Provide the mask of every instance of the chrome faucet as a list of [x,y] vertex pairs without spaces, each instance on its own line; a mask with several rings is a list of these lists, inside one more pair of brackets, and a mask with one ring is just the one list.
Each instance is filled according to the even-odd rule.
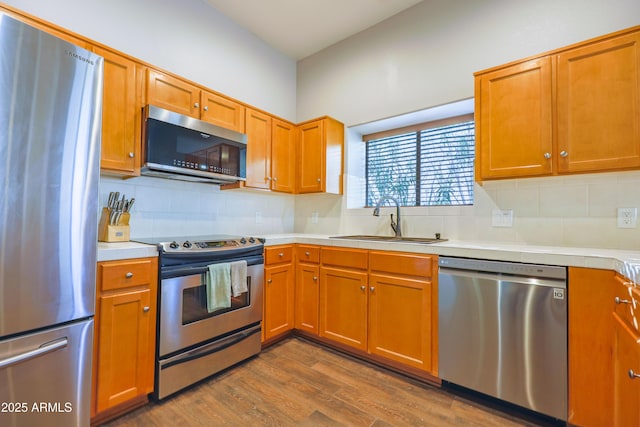
[[400,213],[400,205],[397,199],[387,195],[380,198],[373,212],[373,216],[379,216],[380,212],[380,207],[385,201],[390,200],[394,202],[396,206],[396,221],[394,221],[394,217],[391,213],[391,220],[390,224],[397,238],[402,237],[401,227],[400,218],[401,220]]

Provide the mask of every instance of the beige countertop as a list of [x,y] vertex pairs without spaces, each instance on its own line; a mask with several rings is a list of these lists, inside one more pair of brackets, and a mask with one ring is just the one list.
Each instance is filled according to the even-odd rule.
[[[335,239],[327,235],[321,235],[293,233],[261,236],[266,239],[266,246],[295,243],[311,244],[315,245],[409,252],[507,261],[614,270],[631,279],[636,283],[640,283],[640,251],[606,249],[541,246],[492,242],[449,241],[433,244],[406,243]],[[155,246],[131,242],[115,243],[98,242],[98,261],[157,256],[157,250]]]

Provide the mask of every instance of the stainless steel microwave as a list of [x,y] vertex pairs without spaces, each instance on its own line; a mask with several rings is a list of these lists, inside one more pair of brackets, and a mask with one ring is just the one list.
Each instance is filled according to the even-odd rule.
[[247,135],[151,105],[147,105],[143,112],[144,124],[143,123],[144,162],[141,171],[142,175],[216,184],[225,184],[246,180],[246,159]]

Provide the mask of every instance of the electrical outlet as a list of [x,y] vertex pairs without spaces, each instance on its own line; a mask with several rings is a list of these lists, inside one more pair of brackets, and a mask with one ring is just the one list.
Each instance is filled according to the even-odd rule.
[[637,222],[637,208],[617,208],[617,224],[618,228],[636,228]]
[[255,216],[255,223],[257,224],[261,224],[263,221],[262,212],[260,211],[256,211]]
[[318,222],[318,212],[312,212],[311,218],[311,222],[314,224],[317,224]]
[[513,210],[502,210],[496,209],[492,211],[492,227],[513,227]]

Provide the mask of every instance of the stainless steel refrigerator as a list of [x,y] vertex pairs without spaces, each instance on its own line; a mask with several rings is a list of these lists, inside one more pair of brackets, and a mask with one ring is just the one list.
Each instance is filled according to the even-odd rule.
[[88,426],[90,417],[91,365],[95,288],[97,217],[103,62],[101,57],[17,21],[0,12],[0,426]]

